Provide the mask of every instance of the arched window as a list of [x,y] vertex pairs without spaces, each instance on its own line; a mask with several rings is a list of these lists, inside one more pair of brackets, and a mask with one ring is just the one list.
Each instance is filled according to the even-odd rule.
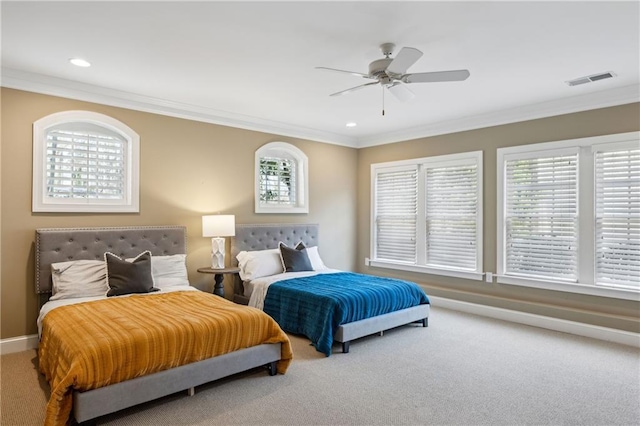
[[35,122],[33,132],[33,190],[32,211],[37,212],[139,212],[139,136],[129,127],[117,120],[102,114],[86,111],[65,111],[47,116]]
[[282,142],[272,142],[263,146],[256,151],[255,162],[255,213],[308,213],[308,160],[306,155],[298,148],[290,144]]

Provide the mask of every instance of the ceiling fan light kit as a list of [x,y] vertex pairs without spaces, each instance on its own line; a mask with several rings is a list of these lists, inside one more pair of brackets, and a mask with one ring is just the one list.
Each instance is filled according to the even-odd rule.
[[365,87],[379,84],[386,89],[400,101],[405,102],[411,99],[416,95],[406,87],[406,84],[440,82],[461,81],[465,80],[471,75],[467,69],[433,72],[407,73],[408,68],[415,64],[423,54],[419,49],[404,46],[395,57],[391,58],[395,45],[391,43],[385,43],[379,46],[385,58],[375,60],[369,64],[369,73],[363,73],[324,67],[315,67],[319,69],[349,74],[376,81],[367,83],[334,93],[329,96],[344,95]]

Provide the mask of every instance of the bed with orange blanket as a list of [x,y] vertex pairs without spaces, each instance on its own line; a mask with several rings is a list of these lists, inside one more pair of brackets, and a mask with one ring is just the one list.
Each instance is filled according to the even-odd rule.
[[[291,347],[287,336],[271,318],[259,310],[238,305],[217,296],[188,288],[177,287],[166,291],[113,297],[104,297],[88,301],[79,299],[47,311],[40,320],[39,368],[51,385],[51,395],[47,408],[45,425],[65,425],[72,414],[80,422],[182,390],[192,390],[196,386],[242,371],[265,365],[271,374],[284,374],[292,358]],[[91,241],[113,247],[116,241],[124,241],[140,250],[139,244],[146,240],[152,246],[166,246],[156,249],[159,254],[172,254],[165,248],[177,246],[169,235],[177,232],[177,240],[184,240],[184,227],[144,228],[38,230],[36,234],[36,269],[43,273],[35,279],[38,290],[47,288],[42,279],[51,268],[53,253],[65,252],[63,259],[68,259],[72,244],[78,243],[92,254],[83,258],[94,259],[96,250],[88,248]],[[130,253],[121,252],[124,258]]]

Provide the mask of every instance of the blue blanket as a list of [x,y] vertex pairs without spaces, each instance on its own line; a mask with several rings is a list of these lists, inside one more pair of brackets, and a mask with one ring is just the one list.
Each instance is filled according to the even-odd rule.
[[430,302],[422,289],[415,283],[389,278],[344,272],[289,279],[276,282],[269,286],[264,303],[264,311],[276,320],[284,331],[304,335],[309,338],[318,351],[330,356],[332,349],[333,337],[339,325],[372,317]]

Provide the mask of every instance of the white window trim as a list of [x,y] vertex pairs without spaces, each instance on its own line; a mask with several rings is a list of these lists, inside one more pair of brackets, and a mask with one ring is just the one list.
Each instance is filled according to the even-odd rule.
[[[254,197],[255,213],[285,214],[304,213],[309,213],[309,198],[308,157],[298,148],[291,144],[283,142],[272,142],[264,145],[257,150],[255,154],[254,181]],[[260,159],[265,156],[273,156],[277,157],[277,154],[272,154],[283,151],[292,156],[296,162],[296,205],[273,205],[267,206],[262,204],[260,198]]]
[[498,275],[497,282],[503,284],[530,287],[541,289],[558,291],[605,297],[628,300],[640,301],[640,297],[639,293],[635,291],[626,289],[607,288],[593,285],[587,285],[579,283],[568,283],[560,281],[554,281],[539,279],[533,279],[522,277]]
[[[370,217],[370,254],[369,265],[375,267],[468,279],[473,280],[483,280],[485,275],[482,271],[483,265],[483,157],[482,150],[464,153],[454,154],[372,164],[370,182],[371,194]],[[399,170],[418,165],[418,218],[426,218],[424,202],[425,198],[425,169],[424,164],[436,164],[440,166],[453,166],[461,164],[467,164],[470,160],[474,160],[476,164],[478,177],[477,186],[478,211],[476,225],[477,246],[476,259],[477,271],[470,271],[446,267],[438,268],[424,265],[426,253],[424,248],[418,247],[418,264],[380,260],[376,259],[376,208],[375,185],[377,172],[383,169],[390,170],[394,169]],[[417,226],[416,241],[426,241],[426,230],[424,226]]]
[[[640,137],[640,131],[610,135],[550,142],[497,149],[497,192],[496,203],[497,221],[496,225],[497,235],[497,283],[515,285],[597,296],[640,301],[640,292],[622,288],[595,286],[595,221],[594,152],[600,146],[605,145],[610,148],[615,143],[625,146],[630,142],[637,142]],[[578,177],[578,282],[569,282],[560,280],[538,279],[505,274],[505,206],[504,199],[506,182],[505,175],[505,162],[511,158],[530,158],[542,155],[551,150],[556,155],[573,150],[579,150]],[[586,258],[589,267],[581,265]]]
[[[139,135],[125,124],[111,117],[99,113],[87,111],[65,111],[46,116],[33,123],[33,173],[32,212],[79,212],[96,213],[101,212],[114,213],[139,212]],[[116,202],[105,200],[54,199],[46,196],[45,172],[46,166],[46,131],[50,126],[72,122],[89,123],[104,127],[119,134],[127,140],[126,165],[126,192],[124,200]]]
[[370,260],[368,265],[375,267],[421,273],[428,274],[439,275],[459,278],[482,281],[485,275],[481,272],[468,272],[460,270],[441,268],[436,268],[419,265],[397,262],[374,260]]

